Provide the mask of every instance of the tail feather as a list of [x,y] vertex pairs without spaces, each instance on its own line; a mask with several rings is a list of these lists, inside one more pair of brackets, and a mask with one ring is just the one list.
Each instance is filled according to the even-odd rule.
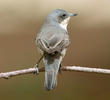
[[54,59],[52,58],[53,59],[52,62],[50,62],[51,60],[50,61],[51,57],[49,54],[47,58],[44,58],[45,70],[45,86],[46,90],[51,90],[55,88],[57,84],[57,76],[59,68],[62,58],[63,57],[55,58]]
[[46,71],[45,74],[45,84],[46,90],[50,90],[55,88],[57,83],[57,73],[53,71]]

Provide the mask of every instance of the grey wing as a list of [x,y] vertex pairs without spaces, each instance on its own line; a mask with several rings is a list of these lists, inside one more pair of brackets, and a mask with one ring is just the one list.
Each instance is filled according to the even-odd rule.
[[36,40],[38,46],[41,50],[45,52],[52,53],[56,51],[61,52],[63,49],[68,47],[69,45],[69,39],[68,35],[64,34],[45,34],[47,35],[43,35],[37,38],[37,42]]

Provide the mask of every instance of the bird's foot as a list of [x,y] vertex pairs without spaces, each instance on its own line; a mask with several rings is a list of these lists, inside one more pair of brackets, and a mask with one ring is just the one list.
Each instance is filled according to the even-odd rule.
[[37,75],[38,74],[39,74],[38,64],[35,65],[36,72],[33,73]]
[[62,74],[62,70],[61,69],[62,65],[60,64],[59,70],[59,74]]

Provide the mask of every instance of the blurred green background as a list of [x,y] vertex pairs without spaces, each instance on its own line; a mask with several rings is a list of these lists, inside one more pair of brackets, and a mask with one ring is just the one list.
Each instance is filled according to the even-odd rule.
[[[39,58],[39,54],[37,52],[37,48],[35,44],[35,38],[46,16],[53,10],[57,8],[63,9],[72,12],[78,13],[78,16],[71,19],[69,24],[68,29],[71,41],[71,44],[63,61],[63,65],[74,65],[103,68],[106,68],[110,69],[110,10],[110,0],[0,0],[0,72],[4,72],[33,67]],[[44,73],[41,73],[37,76],[32,74],[30,75],[26,75],[14,77],[8,80],[0,79],[0,100],[58,100],[110,100],[110,75],[98,74],[93,73],[75,72],[63,72],[63,74],[58,76],[58,85],[56,89],[52,91],[46,92],[44,86]]]

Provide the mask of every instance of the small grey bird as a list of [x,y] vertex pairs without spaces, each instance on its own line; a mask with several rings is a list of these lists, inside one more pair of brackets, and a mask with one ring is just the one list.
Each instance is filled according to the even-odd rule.
[[45,67],[45,86],[47,90],[50,90],[55,88],[57,83],[57,75],[59,70],[61,66],[61,63],[62,59],[65,55],[67,48],[68,47],[70,42],[69,41],[69,36],[67,31],[67,27],[69,20],[71,16],[76,16],[77,14],[70,13],[64,10],[58,9],[56,9],[47,16],[42,27],[41,28],[41,29],[36,38],[36,43],[40,52],[42,55],[42,56],[38,63],[39,63],[42,58],[43,58]]

